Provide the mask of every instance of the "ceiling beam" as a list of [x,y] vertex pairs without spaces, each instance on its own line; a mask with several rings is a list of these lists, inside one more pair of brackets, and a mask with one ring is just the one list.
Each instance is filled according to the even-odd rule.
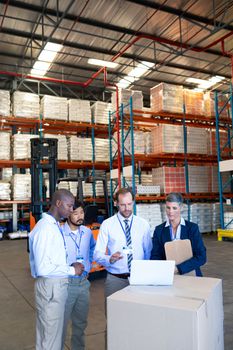
[[[118,53],[117,51],[110,51],[106,49],[100,47],[96,47],[84,44],[80,44],[76,42],[78,41],[73,42],[69,41],[64,41],[60,39],[53,38],[52,41],[55,43],[61,44],[64,46],[75,48],[88,51],[101,53],[112,56]],[[8,34],[6,35],[16,36],[24,38],[31,38],[34,40],[40,41],[44,41],[48,39],[48,37],[47,36],[43,36],[39,34],[33,34],[29,32],[17,30],[12,28],[7,28],[5,27],[1,29],[1,33]],[[149,59],[145,58],[145,59],[140,56],[133,55],[126,53],[125,53],[120,56],[127,58],[144,60],[149,61],[151,61]],[[209,49],[204,52],[211,54],[222,57],[223,55],[220,51],[212,49]],[[177,44],[177,47],[181,44],[177,41],[172,41]],[[197,46],[197,48],[203,49],[201,47]]]
[[[188,72],[199,73],[209,75],[214,75],[218,74],[216,73],[212,70],[202,69],[185,65],[173,63],[170,63],[165,66],[176,69],[184,70]],[[91,66],[89,67],[82,65],[76,65],[57,61],[53,61],[53,65],[55,65],[67,68],[78,69],[92,73],[96,72],[96,69]],[[6,57],[18,59],[21,59],[21,55],[16,54],[12,53],[8,53],[0,52],[0,57]],[[109,74],[120,77],[122,76],[122,73],[117,72],[110,69],[108,69],[108,74]],[[148,77],[142,77],[144,80],[153,81],[153,79],[149,79]],[[225,75],[223,76],[227,79],[231,79],[231,75]],[[161,65],[159,64],[163,64],[163,62],[158,60],[156,60],[156,64]],[[28,56],[24,59],[29,61],[32,59]],[[155,69],[151,69],[151,71],[155,71]],[[122,66],[124,66],[123,63]],[[148,62],[148,57],[147,60]]]
[[[193,14],[189,12],[185,12],[179,9],[157,3],[153,1],[145,0],[126,0],[129,2],[141,5],[147,7],[155,9],[186,19],[213,26],[213,27],[220,26],[224,26],[224,29],[231,31],[233,31],[233,25],[222,22],[217,21],[213,18],[209,18]],[[26,3],[22,1],[12,0],[9,2],[9,6],[23,9],[35,12],[42,13],[44,7],[36,5],[32,3]],[[97,21],[82,17],[79,17],[78,22],[80,23],[87,24],[112,30],[117,31],[119,27],[112,25],[108,25],[105,23]],[[48,15],[57,17],[57,15],[62,16],[62,12],[47,8],[43,12]],[[70,21],[74,21],[78,18],[74,15],[70,14],[66,14],[65,19],[72,20]],[[126,30],[125,34],[135,34],[135,31],[129,30],[129,29],[121,28],[121,32],[124,29]],[[5,0],[0,0],[0,3],[5,4]]]
[[[144,7],[148,7],[154,9],[171,14],[184,19],[198,22],[203,24],[210,25],[214,27],[220,27],[218,28],[224,27],[224,29],[226,29],[230,31],[233,31],[233,25],[218,21],[213,18],[209,18],[201,16],[188,12],[178,9],[180,8],[175,8],[168,6],[160,4],[162,3],[157,3],[153,1],[145,0],[125,0],[128,2],[140,5]],[[226,6],[227,8],[227,3]]]

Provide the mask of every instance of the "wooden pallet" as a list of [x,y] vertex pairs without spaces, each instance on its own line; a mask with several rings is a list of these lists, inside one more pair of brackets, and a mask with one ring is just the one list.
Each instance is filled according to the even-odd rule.
[[226,230],[222,229],[218,229],[217,232],[218,237],[218,241],[222,241],[223,238],[232,238],[233,240],[233,230],[225,229]]

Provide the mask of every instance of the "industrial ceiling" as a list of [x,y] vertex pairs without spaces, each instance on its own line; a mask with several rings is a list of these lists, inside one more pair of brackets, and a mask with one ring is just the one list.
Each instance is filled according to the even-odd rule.
[[[157,1],[135,0],[32,0],[26,1],[0,0],[0,88],[35,92],[41,94],[51,94],[81,98],[108,100],[114,84],[118,83],[134,67],[141,61],[153,62],[154,66],[143,76],[132,84],[130,88],[143,91],[145,101],[149,101],[150,88],[161,82],[179,84],[192,88],[196,86],[187,82],[187,78],[192,77],[203,79],[208,79],[216,75],[224,76],[226,84],[230,82],[232,74],[233,36],[233,1],[227,0],[161,0]],[[62,49],[56,57],[45,77],[39,80],[30,76],[31,68],[47,42],[52,42],[62,44]],[[98,68],[87,63],[89,57],[118,62],[117,68],[113,69],[108,68],[104,75]]]

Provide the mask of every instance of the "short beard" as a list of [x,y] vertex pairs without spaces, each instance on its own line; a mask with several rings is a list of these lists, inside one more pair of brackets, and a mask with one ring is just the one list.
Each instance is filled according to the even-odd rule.
[[71,224],[77,227],[80,227],[82,224],[83,226],[84,220],[80,221],[79,223],[71,221],[72,220],[69,220]]

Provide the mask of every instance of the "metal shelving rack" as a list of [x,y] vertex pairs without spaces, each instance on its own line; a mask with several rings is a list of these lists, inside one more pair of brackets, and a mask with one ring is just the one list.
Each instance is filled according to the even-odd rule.
[[[185,107],[183,105],[183,114],[167,113],[157,113],[149,112],[153,116],[150,118],[145,118],[141,116],[144,112],[137,110],[133,110],[133,102],[131,97],[128,105],[121,105],[120,112],[120,120],[121,140],[120,144],[121,162],[121,166],[120,170],[122,174],[125,166],[131,165],[132,169],[132,186],[135,191],[135,165],[140,161],[145,161],[147,164],[146,168],[152,168],[155,162],[159,162],[163,161],[164,163],[173,161],[176,164],[180,164],[184,165],[185,169],[186,193],[184,197],[188,205],[188,218],[190,218],[190,201],[197,200],[218,200],[218,193],[194,194],[189,192],[189,183],[188,164],[205,164],[213,165],[218,163],[218,158],[214,155],[203,155],[187,154],[187,126],[206,128],[213,129],[217,128],[216,118],[212,117],[199,116],[186,114]],[[144,155],[134,154],[134,129],[138,127],[143,127],[152,128],[151,123],[183,125],[184,145],[184,154],[160,154]],[[115,160],[116,154],[112,155],[112,143],[118,141],[113,137],[114,125],[114,113],[109,113],[109,130],[110,164],[110,171],[117,167]],[[140,201],[147,200],[157,201],[162,200],[166,197],[164,195],[160,196],[154,196],[140,197]],[[125,142],[126,138],[130,133],[131,147],[131,154],[125,147]],[[221,128],[229,127],[229,119],[221,117]],[[113,200],[114,188],[111,181],[110,191],[111,203]],[[123,176],[122,181],[123,186],[128,186]],[[129,114],[124,113],[125,109],[129,106]],[[229,198],[233,198],[233,194],[229,194]],[[125,134],[125,126],[127,126],[127,130]]]
[[[231,187],[231,194],[233,191],[233,166],[228,170],[229,176],[226,182],[223,181],[221,166],[221,162],[223,161],[222,151],[227,150],[228,158],[232,160],[232,151],[233,129],[233,96],[232,85],[231,83],[229,90],[223,94],[228,95],[225,105],[221,106],[219,100],[219,93],[215,90],[215,104],[216,126],[216,141],[218,164],[218,179],[219,191],[220,213],[220,221],[221,229],[218,230],[218,240],[222,241],[222,237],[228,237],[233,238],[233,230],[228,230],[229,226],[233,221],[233,219],[227,222],[224,218],[224,203],[226,203],[233,207],[233,202],[232,197],[224,193],[225,188],[230,185]],[[229,121],[231,119],[231,125],[230,122],[227,126],[228,139],[225,145],[221,148],[220,138],[220,134],[219,130],[221,125],[220,121],[221,115],[228,108]]]

